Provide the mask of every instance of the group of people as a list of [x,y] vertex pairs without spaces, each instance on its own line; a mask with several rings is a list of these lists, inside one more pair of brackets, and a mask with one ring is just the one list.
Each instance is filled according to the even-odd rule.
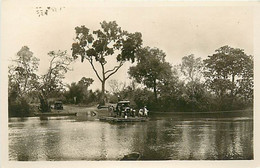
[[149,112],[147,108],[146,107],[145,105],[144,108],[139,109],[138,117],[139,116],[143,116],[148,117],[148,112]]
[[114,115],[118,117],[136,117],[134,116],[143,117],[148,117],[148,112],[149,112],[146,106],[142,107],[144,108],[139,109],[139,111],[134,110],[127,106],[123,105],[119,106],[117,106],[114,110],[114,107],[112,106],[109,107],[109,111],[111,111],[111,116],[115,116]]
[[129,116],[134,117],[135,117],[135,110],[134,110],[129,107],[125,107],[121,106],[117,111],[117,116],[121,117],[119,116],[126,117],[131,117]]

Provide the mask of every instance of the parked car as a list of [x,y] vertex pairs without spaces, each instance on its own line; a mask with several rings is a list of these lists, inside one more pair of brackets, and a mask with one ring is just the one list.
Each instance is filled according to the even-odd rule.
[[118,117],[119,116],[123,116],[121,115],[126,116],[133,116],[135,115],[135,111],[132,107],[131,109],[130,102],[131,101],[119,101],[116,106],[115,111]]
[[55,101],[54,104],[54,109],[59,110],[63,110],[63,103],[60,101]]

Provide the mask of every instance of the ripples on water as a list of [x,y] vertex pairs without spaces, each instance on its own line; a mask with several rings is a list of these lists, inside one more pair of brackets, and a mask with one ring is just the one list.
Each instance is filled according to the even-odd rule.
[[141,160],[230,160],[253,159],[253,121],[248,117],[213,118],[182,116],[157,116],[151,117],[151,121],[138,123],[126,123],[114,124],[98,121],[97,118],[82,117],[74,117],[47,117],[43,118],[35,117],[21,119],[19,118],[13,118],[9,119],[9,159],[26,161],[45,160],[119,160],[126,154],[133,152],[138,152],[142,155]]

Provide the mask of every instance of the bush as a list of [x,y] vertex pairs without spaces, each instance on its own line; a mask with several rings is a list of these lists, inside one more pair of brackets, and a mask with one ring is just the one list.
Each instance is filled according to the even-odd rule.
[[8,100],[8,113],[9,117],[26,117],[30,116],[30,106],[24,98],[22,98],[22,99],[14,101]]
[[135,89],[134,96],[134,103],[136,104],[137,108],[144,108],[142,107],[146,106],[150,109],[153,109],[154,105],[154,97],[153,92],[150,91],[146,89],[137,89],[136,91]]

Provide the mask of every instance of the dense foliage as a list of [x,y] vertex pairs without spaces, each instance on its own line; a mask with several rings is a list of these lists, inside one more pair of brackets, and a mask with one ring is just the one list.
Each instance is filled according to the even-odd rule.
[[[205,111],[238,110],[253,107],[253,57],[246,55],[242,49],[233,48],[228,46],[223,46],[216,50],[216,53],[204,60],[195,57],[194,55],[184,56],[181,64],[176,66],[172,70],[170,64],[165,61],[165,55],[161,50],[157,49],[144,48],[141,52],[138,62],[136,66],[130,67],[129,72],[130,76],[134,78],[138,83],[142,83],[144,86],[144,91],[154,93],[155,98],[151,98],[149,93],[145,93],[146,97],[140,93],[140,90],[133,90],[133,95],[138,95],[138,98],[128,98],[135,101],[134,104],[138,105],[145,100],[147,97],[150,101],[145,103],[151,110],[168,111]],[[157,94],[159,95],[157,99]]]
[[208,59],[204,60],[205,66],[204,75],[206,79],[206,83],[211,91],[212,91],[217,98],[221,110],[227,110],[237,108],[235,104],[238,101],[244,104],[253,104],[253,60],[252,56],[246,55],[242,49],[232,48],[228,46],[224,46],[216,50],[216,53],[208,57]]
[[9,76],[8,90],[9,116],[30,116],[34,108],[29,104],[39,104],[38,109],[42,112],[49,112],[51,109],[49,98],[57,97],[61,96],[64,86],[62,80],[69,69],[69,65],[74,60],[69,56],[67,55],[66,51],[49,51],[48,55],[50,59],[48,68],[46,73],[42,75],[37,74],[39,63],[39,59],[33,56],[33,54],[27,46],[25,46],[16,54],[16,58],[13,60],[13,64],[9,67],[9,71],[8,78]]
[[31,93],[37,90],[39,76],[36,73],[38,69],[39,61],[40,60],[33,56],[33,54],[27,46],[23,46],[17,53],[12,65],[10,67],[9,65],[8,82],[8,98],[9,116],[26,116],[30,115],[29,101],[31,101],[33,97],[30,93]]
[[42,75],[40,81],[39,87],[38,87],[40,103],[40,107],[39,109],[43,112],[48,112],[51,110],[50,105],[48,99],[56,95],[61,91],[64,89],[64,85],[62,81],[64,78],[68,70],[70,70],[69,66],[73,60],[67,53],[66,51],[62,51],[58,50],[59,51],[51,51],[47,54],[50,58],[49,66],[46,74]]
[[171,65],[167,62],[165,60],[166,55],[163,51],[156,48],[150,49],[152,48],[146,47],[142,49],[137,53],[137,65],[135,66],[130,67],[129,71],[129,75],[133,78],[139,83],[145,84],[144,85],[148,88],[149,88],[153,89],[155,102],[157,102],[158,86],[158,85],[166,80],[172,76]]
[[86,104],[91,103],[91,101],[96,99],[93,95],[93,94],[89,89],[88,91],[88,87],[92,84],[94,80],[92,78],[88,78],[84,77],[77,83],[73,82],[74,83],[70,83],[72,84],[68,86],[69,90],[65,93],[66,101],[68,103],[77,104],[81,103],[85,103]]

